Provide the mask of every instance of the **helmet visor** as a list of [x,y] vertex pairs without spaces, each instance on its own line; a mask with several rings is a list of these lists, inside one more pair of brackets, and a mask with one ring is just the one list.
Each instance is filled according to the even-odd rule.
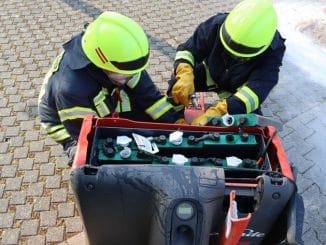
[[135,60],[125,62],[111,61],[109,62],[118,69],[120,70],[127,71],[132,71],[140,69],[144,67],[147,63],[149,56],[149,52],[147,55],[139,58]]

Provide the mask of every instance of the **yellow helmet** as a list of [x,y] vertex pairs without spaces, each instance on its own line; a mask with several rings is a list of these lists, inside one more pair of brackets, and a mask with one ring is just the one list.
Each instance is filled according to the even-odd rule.
[[144,31],[140,25],[130,18],[115,12],[104,12],[97,18],[93,22],[88,25],[82,38],[82,49],[90,61],[98,67],[103,69],[122,74],[133,74],[145,69],[148,63],[149,53],[149,45],[147,37]]
[[271,43],[275,34],[277,25],[277,14],[270,0],[245,0],[236,5],[235,7],[229,14],[220,29],[220,38],[222,43],[226,50],[235,56],[240,57],[253,57],[258,55],[265,51]]

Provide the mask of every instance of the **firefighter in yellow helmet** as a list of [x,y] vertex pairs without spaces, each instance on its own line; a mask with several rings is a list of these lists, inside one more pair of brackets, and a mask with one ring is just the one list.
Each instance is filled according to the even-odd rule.
[[148,63],[149,53],[149,45],[147,37],[140,25],[126,16],[113,12],[104,12],[91,23],[87,27],[85,31],[75,36],[69,41],[63,45],[64,50],[55,60],[43,83],[39,97],[39,115],[41,123],[49,136],[62,145],[72,163],[83,117],[88,114],[100,117],[105,117],[117,113],[122,117],[134,120],[175,123],[181,116],[159,91],[145,70]]
[[188,106],[190,95],[198,91],[214,91],[218,94],[219,100],[216,104],[207,109],[206,112],[193,120],[192,125],[205,125],[209,117],[219,116],[226,114],[260,113],[260,106],[278,81],[279,71],[285,50],[284,40],[277,30],[277,17],[276,12],[270,0],[244,0],[234,7],[229,14],[217,14],[199,25],[192,36],[184,43],[178,46],[174,66],[174,73],[169,83],[168,95],[172,97],[175,103]]

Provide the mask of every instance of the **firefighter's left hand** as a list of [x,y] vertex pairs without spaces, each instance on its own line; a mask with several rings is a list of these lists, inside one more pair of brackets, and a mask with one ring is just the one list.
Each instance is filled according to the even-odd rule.
[[206,112],[199,116],[194,119],[191,124],[197,126],[203,126],[207,124],[208,118],[209,117],[215,117],[223,115],[227,113],[227,104],[225,99],[216,104],[216,105],[211,107],[206,110]]
[[189,104],[189,96],[195,92],[194,81],[194,74],[193,69],[191,65],[186,63],[180,63],[177,68],[176,71],[176,82],[172,88],[172,97],[175,103],[178,104],[183,104],[184,106],[188,106]]

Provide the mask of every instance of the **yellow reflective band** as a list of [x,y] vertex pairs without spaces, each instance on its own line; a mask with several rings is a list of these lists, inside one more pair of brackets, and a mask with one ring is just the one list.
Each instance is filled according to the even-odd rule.
[[71,137],[69,133],[67,132],[65,128],[62,128],[62,129],[50,134],[48,134],[49,136],[50,137],[56,141],[56,142],[60,142],[65,140]]
[[41,121],[41,125],[47,132],[48,136],[55,140],[57,142],[59,142],[67,139],[71,137],[69,133],[66,130],[62,124],[58,125],[51,126],[51,125],[47,123],[42,123]]
[[105,95],[107,94],[107,90],[106,92],[102,87],[102,90],[94,97],[93,101],[95,105],[96,105],[100,104],[104,99],[105,101]]
[[49,134],[54,132],[60,129],[64,128],[65,127],[61,124],[62,125],[51,126],[47,125],[46,128],[47,133]]
[[115,112],[119,112],[120,114],[121,110],[120,107],[121,109],[121,105],[120,101],[118,101],[115,111]]
[[207,63],[203,62],[204,68],[205,66],[206,76],[206,86],[210,89],[216,88],[218,87],[217,83],[213,80],[209,71],[209,69],[206,64]]
[[108,95],[108,92],[107,88],[104,87],[103,86],[101,91],[103,91],[104,95]]
[[82,119],[83,119],[85,115],[89,115],[90,114],[96,116],[97,116],[97,113],[90,108],[80,107],[72,107],[74,108],[64,109],[59,111],[59,115],[61,120],[61,122],[63,122],[67,120]]
[[127,94],[124,90],[120,90],[120,97],[122,101],[121,102],[121,111],[124,112],[131,111],[130,99],[129,98]]
[[255,110],[259,107],[259,99],[257,95],[248,87],[247,86],[243,86],[238,92],[234,94],[237,97],[245,104],[246,108],[246,113],[249,113]]
[[179,51],[177,52],[175,57],[175,61],[181,59],[182,59],[186,60],[190,62],[192,66],[194,66],[195,61],[193,56],[191,52],[186,50],[182,51]]
[[53,133],[53,132],[58,130],[64,128],[64,125],[63,124],[55,125],[54,126],[48,123],[46,123],[40,122],[41,126],[46,130],[47,134]]
[[140,80],[141,74],[140,72],[136,74],[127,82],[127,83],[126,85],[130,88],[132,89],[135,88],[135,87],[138,83]]
[[146,108],[146,113],[152,117],[155,120],[162,116],[162,115],[170,109],[174,107],[168,102],[166,97],[163,97],[147,109]]
[[94,104],[96,105],[100,104],[104,99],[105,101],[106,96],[105,98],[105,94],[103,90],[102,90],[98,93],[99,94],[95,96],[93,100]]
[[100,117],[104,117],[110,114],[110,110],[109,109],[105,103],[106,102],[104,102],[100,103],[100,104],[96,106],[96,109]]
[[105,102],[107,91],[103,89],[99,92],[99,94],[94,97],[93,101],[96,107],[97,112],[98,112],[100,117],[104,117],[110,114],[110,110],[109,109]]
[[40,123],[43,129],[44,128],[47,132],[48,130],[51,126],[50,124],[41,122]]

